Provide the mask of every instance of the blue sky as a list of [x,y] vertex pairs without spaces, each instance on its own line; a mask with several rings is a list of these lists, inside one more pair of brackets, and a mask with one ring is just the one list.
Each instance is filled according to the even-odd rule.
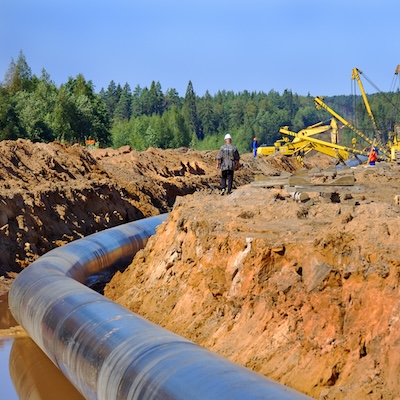
[[[21,49],[33,73],[39,76],[43,67],[58,86],[80,73],[93,82],[97,91],[108,86],[111,80],[123,85],[127,82],[133,88],[137,85],[150,87],[152,81],[160,81],[163,91],[173,87],[184,97],[188,81],[192,81],[195,92],[201,97],[207,89],[212,95],[219,90],[279,92],[289,89],[301,95],[336,95],[352,93],[351,70],[356,66],[382,91],[390,90],[395,77],[394,72],[400,61],[399,42],[396,27],[400,9],[399,0],[191,0],[2,0],[0,8],[0,82],[3,78],[12,58],[16,60]],[[376,91],[367,81],[362,81],[368,94]]]

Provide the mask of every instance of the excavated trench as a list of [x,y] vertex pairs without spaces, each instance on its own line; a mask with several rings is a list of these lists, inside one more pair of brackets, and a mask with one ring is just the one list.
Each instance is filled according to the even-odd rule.
[[296,202],[283,189],[267,189],[249,185],[241,187],[228,197],[199,193],[177,201],[169,219],[145,249],[137,254],[129,268],[123,273],[117,273],[105,289],[105,295],[150,320],[230,359],[315,398],[328,399],[396,399],[400,386],[398,371],[400,366],[399,339],[400,257],[398,243],[400,232],[400,208],[393,200],[398,187],[387,185],[387,192],[372,179],[382,180],[383,176],[360,170],[356,179],[368,188],[362,193],[333,202],[314,193],[306,203]]

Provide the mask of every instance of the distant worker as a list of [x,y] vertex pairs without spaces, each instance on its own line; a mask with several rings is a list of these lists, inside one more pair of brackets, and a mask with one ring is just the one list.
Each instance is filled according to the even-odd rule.
[[253,140],[253,153],[254,159],[257,155],[258,141],[257,137],[254,137]]
[[376,149],[372,146],[368,156],[368,161],[370,166],[375,166],[375,164],[377,160],[377,154]]
[[232,139],[230,134],[226,134],[224,138],[225,144],[220,148],[216,158],[217,158],[217,169],[221,169],[222,173],[221,178],[221,195],[227,194],[231,194],[234,174],[234,171],[239,169],[240,163],[240,156],[238,151],[236,147],[232,145]]

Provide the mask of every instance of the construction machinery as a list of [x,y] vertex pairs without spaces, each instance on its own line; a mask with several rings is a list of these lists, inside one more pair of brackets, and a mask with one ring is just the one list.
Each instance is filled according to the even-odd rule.
[[[363,100],[365,107],[370,119],[373,126],[376,141],[379,145],[378,147],[381,152],[391,161],[396,162],[400,165],[400,128],[397,124],[394,128],[393,131],[388,133],[388,140],[386,144],[384,144],[383,136],[377,125],[375,118],[372,111],[367,97],[361,80],[362,71],[357,68],[353,68],[351,79],[357,81]],[[394,74],[398,75],[400,71],[400,65],[398,65],[395,70]],[[379,92],[380,90],[374,85]]]
[[[324,121],[308,127],[296,133],[288,130],[288,127],[281,128],[282,139],[276,141],[273,146],[260,146],[257,151],[257,154],[264,155],[269,155],[279,153],[289,156],[301,156],[312,150],[315,150],[327,154],[340,160],[347,160],[351,154],[366,155],[369,151],[355,150],[356,139],[353,137],[353,148],[351,148],[339,145],[337,139],[337,120],[370,145],[378,150],[378,155],[380,160],[393,161],[400,164],[400,125],[395,125],[393,132],[388,133],[388,142],[384,145],[383,136],[378,127],[360,78],[362,72],[355,67],[352,71],[352,79],[357,81],[360,88],[363,100],[374,130],[374,138],[370,138],[349,122],[324,102],[324,98],[320,96],[314,97],[314,103],[317,109],[324,109],[330,113],[332,117],[328,126]],[[331,143],[313,137],[313,136],[331,130]],[[400,75],[400,65],[398,65],[395,71],[395,75]],[[291,141],[289,135],[293,138]]]
[[380,146],[383,147],[383,139],[382,134],[378,128],[375,118],[373,114],[367,97],[361,80],[360,76],[363,72],[357,68],[353,68],[351,78],[352,80],[356,80],[360,89],[361,94],[364,102],[365,107],[373,126],[374,134],[375,132],[375,137]]
[[388,147],[389,145],[391,152],[391,160],[397,163],[398,164],[400,164],[400,126],[396,125],[394,128],[394,132],[389,135]]
[[390,158],[388,151],[375,140],[370,138],[341,116],[335,111],[331,108],[325,104],[323,100],[325,98],[318,96],[313,99],[317,109],[324,109],[330,113],[334,117],[339,120],[342,124],[350,129],[360,137],[372,146],[377,147],[380,152],[387,158]]
[[[393,130],[394,131],[389,133],[388,138],[388,145],[391,151],[391,160],[397,162],[397,164],[400,164],[400,127],[399,125],[395,125]],[[394,73],[397,78],[400,72],[400,65],[397,65],[397,66]]]
[[294,139],[304,143],[305,141],[307,144],[307,152],[314,150],[332,157],[337,159],[341,162],[344,163],[353,156],[358,159],[359,163],[360,163],[366,160],[367,154],[365,151],[358,150],[354,148],[345,147],[336,143],[332,143],[309,136],[305,136],[301,131],[297,133],[289,130],[287,126],[280,129],[280,134],[294,137]]
[[304,154],[311,150],[309,141],[303,139],[306,138],[329,131],[331,131],[331,139],[333,143],[337,143],[337,123],[335,119],[331,118],[328,125],[326,120],[307,127],[298,132],[301,135],[291,140],[286,136],[283,136],[282,139],[276,141],[273,146],[267,146],[261,145],[257,150],[257,154],[262,155],[271,155],[276,153],[280,153],[289,156],[296,156],[300,154]]

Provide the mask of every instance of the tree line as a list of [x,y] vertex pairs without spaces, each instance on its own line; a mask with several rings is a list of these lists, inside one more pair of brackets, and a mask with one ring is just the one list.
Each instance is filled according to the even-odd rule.
[[[310,95],[301,96],[288,89],[281,94],[273,90],[267,93],[245,91],[237,93],[221,90],[212,96],[208,91],[202,96],[196,95],[192,82],[188,82],[185,95],[181,97],[175,88],[163,91],[160,82],[153,81],[149,88],[137,86],[132,90],[128,83],[122,86],[114,81],[96,93],[92,82],[80,74],[57,87],[43,68],[40,76],[33,75],[22,51],[16,61],[12,60],[0,86],[0,140],[21,138],[47,142],[56,140],[68,144],[78,143],[83,144],[89,139],[95,140],[101,147],[129,145],[140,152],[150,147],[167,148],[192,147],[199,150],[214,150],[220,146],[226,133],[230,133],[241,152],[251,151],[252,137],[257,137],[260,144],[271,144],[280,137],[279,127],[288,126],[295,131],[332,117],[324,110],[317,110]],[[372,125],[360,95],[339,95],[325,98],[324,102],[368,136],[373,137]],[[378,93],[368,96],[377,123],[385,138],[399,121],[397,105],[400,97],[398,89],[396,92]],[[352,132],[344,130],[342,136],[345,144],[351,143]]]

